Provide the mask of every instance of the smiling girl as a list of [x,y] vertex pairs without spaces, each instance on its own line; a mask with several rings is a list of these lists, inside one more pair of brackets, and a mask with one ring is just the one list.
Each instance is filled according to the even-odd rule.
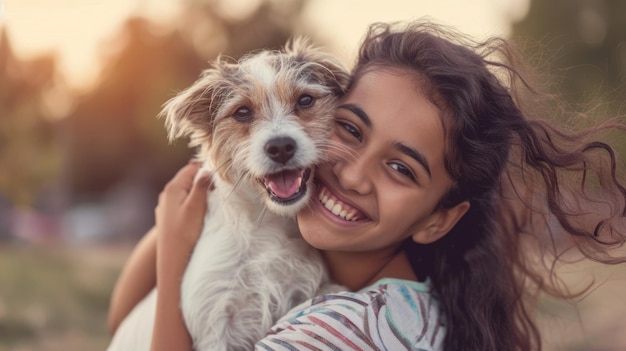
[[[529,243],[549,241],[555,232],[567,236],[570,244],[592,259],[609,263],[625,262],[624,257],[611,258],[609,249],[623,244],[626,190],[615,174],[616,158],[610,145],[589,139],[608,129],[625,129],[620,125],[605,125],[570,135],[524,111],[518,83],[532,91],[510,63],[512,47],[501,39],[476,44],[432,24],[410,24],[403,26],[379,24],[372,26],[361,48],[349,91],[339,102],[329,161],[319,166],[316,177],[318,195],[298,216],[298,226],[307,243],[321,250],[333,279],[350,291],[317,297],[293,309],[256,345],[259,350],[375,349],[448,350],[540,350],[540,335],[531,316],[531,287],[565,297],[529,262],[533,255],[549,262],[557,260],[560,252],[542,251]],[[176,241],[182,231],[200,231],[179,218],[187,213],[159,211],[156,229],[144,239],[144,253],[134,255],[120,278],[111,306],[112,330],[128,311],[125,307],[138,302],[130,294],[140,295],[149,289],[130,284],[128,277],[155,270],[154,258],[176,262],[176,269],[157,267],[157,281],[175,282],[163,288],[175,290],[193,246],[193,238],[177,250],[158,243]],[[190,340],[176,314],[178,302],[175,292],[159,303],[152,349],[190,349]],[[185,182],[177,175],[165,190],[158,207],[167,206],[170,191],[193,195],[206,189],[191,186],[194,165],[183,169]],[[589,218],[586,204],[601,201],[613,211],[599,211]],[[535,217],[551,220],[551,228],[536,225]],[[495,53],[503,54],[497,62],[489,58]],[[567,187],[569,178],[577,181],[576,187]],[[152,287],[155,280],[148,279],[144,286]],[[593,174],[599,181],[586,181]]]

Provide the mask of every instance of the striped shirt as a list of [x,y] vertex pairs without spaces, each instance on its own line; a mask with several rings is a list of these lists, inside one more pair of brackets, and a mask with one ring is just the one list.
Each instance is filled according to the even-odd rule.
[[260,351],[331,350],[414,350],[421,351],[442,350],[445,331],[443,319],[439,311],[437,300],[431,295],[428,284],[404,280],[386,278],[358,292],[343,292],[316,297],[292,309],[287,315],[280,319],[264,338],[256,344],[255,350]]

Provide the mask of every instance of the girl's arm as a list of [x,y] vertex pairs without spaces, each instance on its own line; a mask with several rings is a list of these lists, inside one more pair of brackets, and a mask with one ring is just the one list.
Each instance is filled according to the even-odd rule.
[[156,228],[153,228],[146,233],[136,246],[127,261],[114,288],[111,299],[108,318],[108,326],[110,334],[113,335],[121,323],[132,310],[156,285],[156,253],[157,235]]
[[151,347],[151,351],[166,350],[192,350],[192,340],[185,326],[180,305],[180,290],[183,275],[189,259],[200,233],[207,208],[207,192],[210,186],[210,178],[202,178],[194,183],[194,178],[199,168],[197,164],[190,164],[181,169],[172,180],[168,183],[159,197],[159,202],[155,211],[156,217],[156,275],[158,292],[155,322]]

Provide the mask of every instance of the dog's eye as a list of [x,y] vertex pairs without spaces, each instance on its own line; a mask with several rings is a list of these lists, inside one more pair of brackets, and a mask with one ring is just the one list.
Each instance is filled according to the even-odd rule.
[[233,117],[236,120],[242,122],[249,121],[252,117],[252,113],[251,109],[245,106],[241,106],[243,107],[240,107],[234,112]]
[[307,94],[302,94],[298,99],[297,103],[299,108],[306,109],[312,107],[315,101],[315,99],[311,96]]

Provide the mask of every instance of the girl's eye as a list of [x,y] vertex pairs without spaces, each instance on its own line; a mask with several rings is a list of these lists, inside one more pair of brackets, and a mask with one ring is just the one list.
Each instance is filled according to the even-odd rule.
[[298,98],[297,103],[298,107],[302,109],[307,109],[313,106],[315,101],[315,98],[307,94],[303,94]]
[[342,128],[355,138],[360,141],[362,140],[362,136],[358,129],[349,123],[338,121],[337,123],[339,124],[341,128]]
[[237,109],[234,113],[232,117],[236,120],[240,122],[246,122],[251,120],[252,118],[252,110],[246,106],[242,106]]
[[399,163],[390,163],[389,166],[397,172],[406,177],[407,177],[415,182],[416,178],[409,168]]

